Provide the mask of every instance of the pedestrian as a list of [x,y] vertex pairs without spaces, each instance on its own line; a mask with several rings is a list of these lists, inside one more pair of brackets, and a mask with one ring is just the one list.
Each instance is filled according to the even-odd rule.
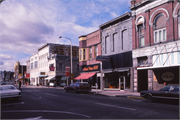
[[21,90],[21,84],[22,84],[20,79],[19,82],[19,90]]

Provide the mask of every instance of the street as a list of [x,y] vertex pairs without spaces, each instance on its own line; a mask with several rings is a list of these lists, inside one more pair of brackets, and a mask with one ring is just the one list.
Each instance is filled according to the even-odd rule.
[[170,104],[167,102],[163,103],[159,102],[148,103],[143,99],[139,99],[123,97],[113,97],[97,95],[92,93],[67,93],[61,89],[36,88],[22,88],[22,97],[18,101],[10,100],[2,101],[1,106],[1,118],[4,119],[177,119],[179,116],[179,104]]

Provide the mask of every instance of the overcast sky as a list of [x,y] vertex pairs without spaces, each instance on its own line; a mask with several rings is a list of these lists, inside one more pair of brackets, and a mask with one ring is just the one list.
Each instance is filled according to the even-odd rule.
[[73,45],[78,45],[79,43],[78,37],[82,35],[88,34],[99,29],[99,25],[100,25],[121,15],[129,11],[130,4],[130,0],[4,0],[0,5],[0,70],[6,70],[11,71],[14,69],[14,65],[16,61],[20,61],[20,65],[21,64],[25,65],[26,63],[34,53],[37,53],[38,48],[47,43],[54,43],[71,44],[68,40],[64,39],[60,40],[59,36],[67,37],[71,39]]

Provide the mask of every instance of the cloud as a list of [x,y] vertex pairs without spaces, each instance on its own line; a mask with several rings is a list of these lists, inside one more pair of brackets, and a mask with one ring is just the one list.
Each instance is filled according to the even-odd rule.
[[0,54],[0,59],[3,60],[9,60],[14,59],[12,56],[8,55]]
[[118,15],[114,12],[110,12],[110,13],[114,19],[115,18],[119,16],[120,15]]

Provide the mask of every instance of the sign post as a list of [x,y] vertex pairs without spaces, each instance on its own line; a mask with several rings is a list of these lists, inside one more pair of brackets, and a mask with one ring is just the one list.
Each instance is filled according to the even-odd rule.
[[65,75],[67,79],[67,87],[68,85],[68,79],[70,75],[70,67],[68,66],[66,66],[66,71]]

